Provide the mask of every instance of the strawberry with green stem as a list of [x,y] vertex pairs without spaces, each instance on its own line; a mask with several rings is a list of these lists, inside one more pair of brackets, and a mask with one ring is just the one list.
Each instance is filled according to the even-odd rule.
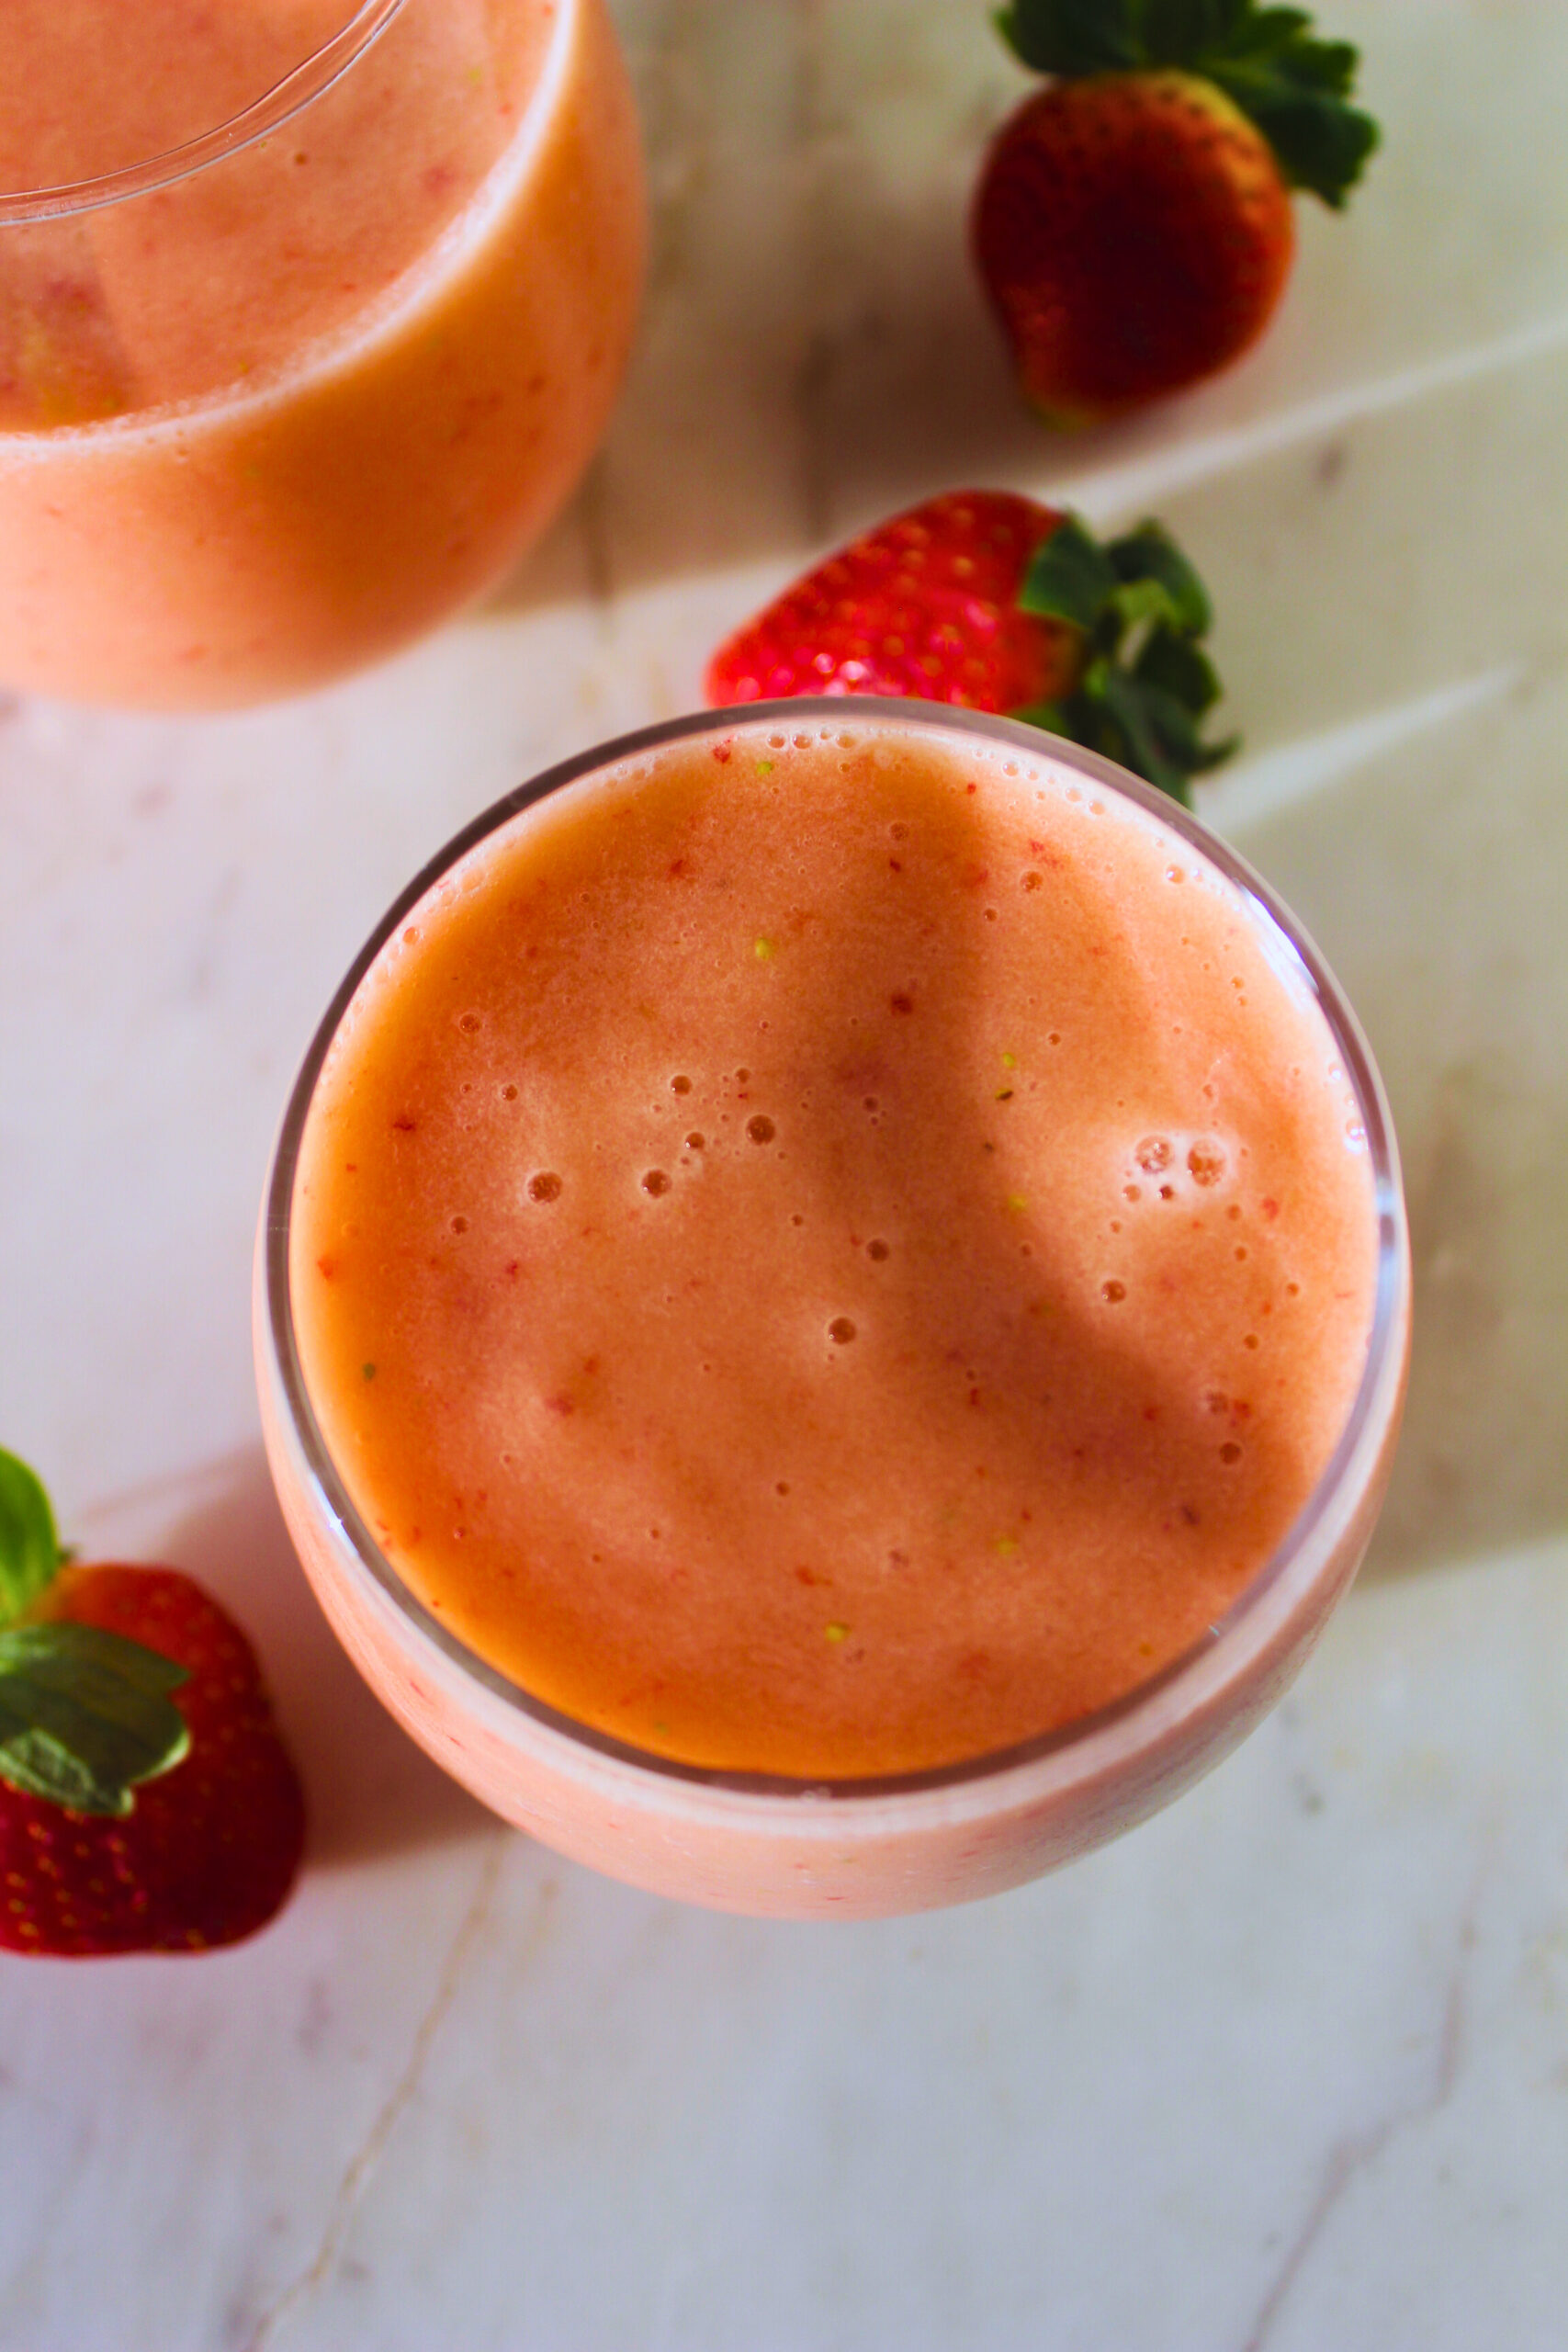
[[978,270],[1010,344],[1024,390],[1049,422],[1074,426],[1113,417],[1201,380],[1242,355],[1264,330],[1284,289],[1295,247],[1292,192],[1305,189],[1339,209],[1378,141],[1377,124],[1349,103],[1359,57],[1351,44],[1315,38],[1306,11],[1246,0],[1010,0],[996,22],[1022,63],[1055,78],[1006,121],[990,148],[973,208],[972,240]]
[[256,1931],[280,1908],[297,1877],[305,1833],[303,1798],[244,1634],[196,1582],[173,1569],[69,1563],[60,1547],[47,1495],[27,1465],[0,1450],[0,1948],[34,1955],[76,1957],[137,1951],[189,1951],[231,1943]]
[[1210,628],[1210,602],[1196,571],[1162,526],[1152,520],[1100,546],[1077,517],[1009,492],[947,492],[882,524],[803,576],[717,650],[706,669],[705,695],[716,707],[815,694],[912,697],[1019,717],[1105,753],[1186,803],[1191,778],[1228,757],[1235,742],[1206,743],[1202,725],[1221,689],[1201,641]]

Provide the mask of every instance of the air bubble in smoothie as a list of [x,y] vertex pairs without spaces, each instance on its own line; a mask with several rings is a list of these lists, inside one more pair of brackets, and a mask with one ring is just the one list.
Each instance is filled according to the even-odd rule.
[[[418,942],[372,961],[325,1062],[306,1119],[293,1193],[289,1287],[304,1379],[332,1460],[367,1524],[426,1531],[417,1548],[388,1544],[389,1569],[488,1667],[592,1734],[683,1765],[824,1782],[927,1771],[1013,1749],[1107,1708],[1202,1642],[1282,1543],[1333,1455],[1367,1364],[1379,1245],[1372,1173],[1325,1020],[1240,890],[1182,839],[1183,889],[1169,888],[1170,829],[1048,757],[1001,759],[952,733],[869,724],[848,740],[732,726],[725,763],[698,734],[502,822],[417,909]],[[976,870],[1072,876],[1044,922],[989,922],[970,878]],[[669,1213],[634,1205],[668,1186],[668,1109],[722,1072],[707,1151],[694,1128]],[[485,1247],[434,1256],[417,1238],[458,1182]],[[496,1102],[518,1071],[556,1164],[517,1172],[518,1117]],[[1240,1166],[1262,1215],[1242,1257],[1213,1198]],[[1261,1322],[1287,1278],[1314,1294],[1315,1314]],[[772,1115],[754,1102],[792,1103],[784,1199]],[[777,1494],[780,1438],[791,1449],[790,1509],[758,1512],[756,1497]],[[457,1057],[428,1050],[467,1012],[481,1017]],[[832,1577],[833,1641],[802,1566]],[[920,844],[891,877],[889,837]],[[749,952],[759,936],[789,944],[764,964]],[[465,1102],[455,1061],[493,1109]]]

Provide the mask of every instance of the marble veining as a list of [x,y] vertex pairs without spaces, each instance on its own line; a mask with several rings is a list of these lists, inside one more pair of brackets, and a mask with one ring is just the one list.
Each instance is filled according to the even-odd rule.
[[1477,1915],[1489,1865],[1495,1860],[1495,1835],[1483,1839],[1480,1859],[1456,1930],[1450,1973],[1442,2004],[1440,2029],[1433,2038],[1429,2085],[1408,2104],[1379,2118],[1335,2143],[1325,2157],[1319,2187],[1294,2238],[1291,2242],[1244,2346],[1244,2352],[1265,2352],[1296,2281],[1326,2231],[1342,2199],[1353,2190],[1359,2176],[1375,2165],[1394,2134],[1427,2124],[1451,2098],[1464,2053],[1469,1961],[1475,1943]]
[[330,2204],[319,2249],[308,2267],[257,2319],[248,2336],[244,2352],[265,2352],[297,2309],[332,2273],[340,2259],[343,2244],[355,2207],[372,2176],[381,2152],[419,2088],[433,2041],[457,1996],[466,1961],[491,1905],[506,1834],[499,1826],[488,1838],[471,1902],[457,1927],[428,2007],[418,2022],[406,2063],[360,2145],[353,2153]]

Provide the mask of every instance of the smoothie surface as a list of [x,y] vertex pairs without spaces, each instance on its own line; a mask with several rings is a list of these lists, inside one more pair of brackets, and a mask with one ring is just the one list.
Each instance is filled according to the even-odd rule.
[[1061,1727],[1131,1690],[1196,1642],[1269,1559],[1306,1501],[1342,1430],[1366,1363],[1377,1259],[1372,1175],[1353,1092],[1305,978],[1234,887],[1173,831],[1050,758],[865,719],[848,707],[841,726],[754,726],[665,747],[525,811],[448,873],[377,958],[328,1051],[305,1130],[293,1197],[290,1290],[307,1392],[350,1496],[400,1577],[457,1636],[541,1701],[631,1745],[698,1766],[824,1780],[916,1771],[996,1751]]

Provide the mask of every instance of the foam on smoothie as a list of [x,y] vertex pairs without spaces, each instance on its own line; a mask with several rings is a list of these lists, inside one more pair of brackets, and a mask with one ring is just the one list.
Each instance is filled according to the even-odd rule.
[[824,1779],[919,1770],[999,1749],[1067,1724],[1135,1687],[1198,1640],[1277,1548],[1334,1451],[1366,1362],[1377,1239],[1371,1171],[1352,1091],[1301,967],[1239,892],[1171,830],[1052,761],[846,718],[845,725],[675,744],[526,812],[454,868],[378,956],[341,1027],[317,1087],[295,1187],[291,1289],[308,1391],[349,1492],[400,1575],[461,1639],[541,1700],[630,1744],[696,1764]]

